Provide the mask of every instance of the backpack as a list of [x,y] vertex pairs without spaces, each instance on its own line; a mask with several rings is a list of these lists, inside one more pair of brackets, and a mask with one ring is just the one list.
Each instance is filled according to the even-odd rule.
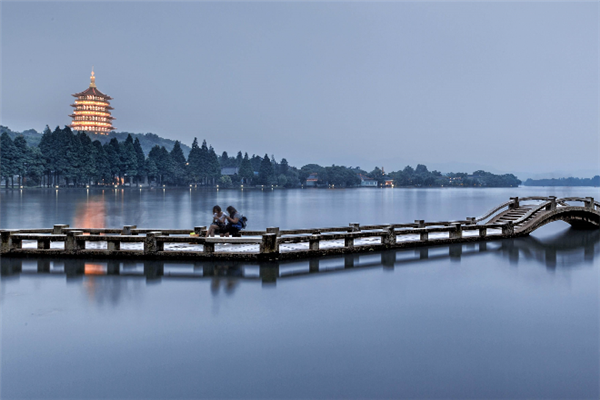
[[242,215],[239,221],[241,224],[241,229],[245,229],[247,225],[247,217],[246,217],[243,215]]

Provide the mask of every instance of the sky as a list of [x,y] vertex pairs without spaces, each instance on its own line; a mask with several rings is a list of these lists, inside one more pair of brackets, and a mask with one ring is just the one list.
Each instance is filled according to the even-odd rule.
[[599,119],[599,2],[211,2],[49,2],[1,1],[0,6],[0,123],[15,131],[69,125],[73,94],[87,89],[93,66],[98,89],[114,98],[112,102],[115,130],[136,133],[150,132],[191,145],[193,138],[204,139],[218,152],[268,154],[298,167],[308,164],[359,166],[368,171],[377,165],[389,171],[420,163],[444,172],[483,169],[525,177],[597,174],[600,168]]

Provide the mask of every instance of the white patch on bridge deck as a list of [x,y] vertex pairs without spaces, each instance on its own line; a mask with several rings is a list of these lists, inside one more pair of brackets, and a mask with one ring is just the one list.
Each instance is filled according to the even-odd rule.
[[[215,252],[240,253],[259,253],[259,244],[227,244],[215,244]],[[199,244],[173,243],[165,243],[164,247],[165,251],[191,251],[202,252],[205,246]],[[303,243],[285,243],[280,245],[280,252],[308,251],[309,247],[309,243],[305,242]],[[340,248],[344,247],[344,240],[321,240],[319,244],[319,249],[325,249]],[[372,245],[381,243],[381,237],[369,237],[363,238],[355,239],[354,244],[356,246]],[[418,242],[420,239],[419,235],[414,234],[397,236],[397,243],[414,242]],[[107,250],[107,242],[94,242],[86,242],[86,249]],[[121,250],[143,250],[143,243],[129,243],[123,242],[121,245]],[[23,240],[22,247],[26,249],[33,249],[37,248],[37,241]],[[428,236],[430,240],[441,239],[448,239],[448,233],[432,233]],[[475,237],[480,234],[476,229],[472,231],[463,231],[463,237]],[[51,249],[64,249],[64,242],[51,242]],[[501,234],[501,229],[488,229],[488,235],[496,235]]]

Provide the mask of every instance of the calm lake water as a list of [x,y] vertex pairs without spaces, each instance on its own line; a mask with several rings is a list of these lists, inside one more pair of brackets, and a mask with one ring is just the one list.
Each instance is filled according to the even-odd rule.
[[[50,273],[37,274],[38,260],[16,260],[3,257],[0,285],[1,322],[0,333],[0,398],[7,398],[499,398],[599,398],[600,379],[600,231],[576,231],[559,221],[537,231],[531,237],[468,245],[432,247],[426,250],[396,251],[275,264],[205,263],[173,263],[164,265],[164,275],[153,274],[151,264],[115,261],[121,275],[98,275],[112,266],[103,261],[86,262],[85,275],[67,275],[68,260],[50,260]],[[479,215],[514,196],[544,195],[600,197],[597,188],[518,188],[502,189],[402,189],[211,191],[173,189],[1,191],[0,222],[1,228],[37,228],[65,222],[73,227],[119,227],[130,223],[142,228],[188,228],[209,223],[212,205],[233,205],[249,218],[249,229],[339,226],[354,222],[363,224],[453,219]]]

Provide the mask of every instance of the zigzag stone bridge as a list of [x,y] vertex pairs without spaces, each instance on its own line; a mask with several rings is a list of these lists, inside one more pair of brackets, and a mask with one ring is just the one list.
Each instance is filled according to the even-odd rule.
[[0,230],[1,241],[0,254],[11,257],[34,257],[103,259],[107,258],[163,260],[277,260],[318,257],[336,254],[359,253],[398,248],[412,248],[443,244],[464,243],[525,236],[551,222],[562,220],[579,229],[600,229],[600,204],[591,197],[558,198],[550,196],[540,197],[513,198],[479,217],[468,217],[464,220],[428,222],[421,220],[403,224],[367,225],[352,223],[345,227],[281,230],[277,228],[268,228],[264,231],[242,231],[239,237],[223,238],[219,237],[205,238],[206,227],[196,226],[193,231],[199,236],[190,236],[190,230],[139,229],[132,224],[119,229],[72,228],[65,224],[43,229]]

